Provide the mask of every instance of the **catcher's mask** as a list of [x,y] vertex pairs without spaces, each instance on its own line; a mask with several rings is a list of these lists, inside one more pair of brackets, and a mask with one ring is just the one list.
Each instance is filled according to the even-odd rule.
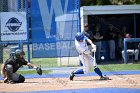
[[25,52],[23,50],[19,49],[17,49],[15,53],[16,57],[16,58],[20,58],[20,55],[24,56],[25,54]]

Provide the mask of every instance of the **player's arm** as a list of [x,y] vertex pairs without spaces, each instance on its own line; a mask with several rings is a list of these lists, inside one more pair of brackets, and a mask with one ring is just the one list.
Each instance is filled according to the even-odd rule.
[[92,46],[93,42],[88,38],[86,38],[87,42],[91,44]]
[[6,78],[6,74],[5,71],[6,73],[5,68],[5,64],[2,64],[1,67],[1,74],[3,78]]
[[29,66],[35,69],[36,69],[37,73],[40,75],[42,75],[42,71],[41,67],[42,66],[38,67],[31,63],[27,63],[27,66]]
[[96,52],[96,46],[97,45],[93,44],[93,42],[88,38],[86,39],[88,43],[90,43],[92,47],[94,52]]
[[28,66],[29,66],[35,69],[38,67],[33,64],[28,62],[27,65]]
[[23,61],[23,65],[26,65],[35,69],[37,68],[35,65],[29,62],[28,62],[24,59],[23,58],[24,63]]

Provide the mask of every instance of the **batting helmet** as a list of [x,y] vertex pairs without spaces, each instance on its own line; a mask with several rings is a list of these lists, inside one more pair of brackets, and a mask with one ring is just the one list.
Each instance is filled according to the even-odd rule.
[[25,55],[25,52],[23,50],[19,49],[17,49],[15,53],[16,57],[19,58],[21,54],[22,55]]
[[80,41],[84,39],[84,34],[79,32],[78,32],[75,37],[77,41]]

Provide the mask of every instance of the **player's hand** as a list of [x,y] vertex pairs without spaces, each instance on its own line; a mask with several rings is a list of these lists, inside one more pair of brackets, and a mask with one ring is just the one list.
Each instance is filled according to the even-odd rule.
[[41,67],[37,67],[36,70],[39,75],[42,75],[42,71]]
[[96,52],[96,45],[92,44],[91,45],[93,49],[90,51],[95,52]]
[[96,49],[96,45],[92,44],[91,45],[93,49]]
[[90,51],[95,52],[96,52],[96,48],[95,48]]

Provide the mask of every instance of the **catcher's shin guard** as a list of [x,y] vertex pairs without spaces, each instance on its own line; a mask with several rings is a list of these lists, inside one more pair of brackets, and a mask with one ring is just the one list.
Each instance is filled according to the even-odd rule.
[[13,66],[9,64],[7,64],[6,67],[6,73],[8,80],[12,81],[13,68]]
[[13,82],[19,83],[23,83],[25,81],[25,77],[21,75],[19,75],[19,77],[17,81],[15,81]]
[[8,82],[6,83],[10,84],[14,84],[16,83],[12,80],[8,80]]

